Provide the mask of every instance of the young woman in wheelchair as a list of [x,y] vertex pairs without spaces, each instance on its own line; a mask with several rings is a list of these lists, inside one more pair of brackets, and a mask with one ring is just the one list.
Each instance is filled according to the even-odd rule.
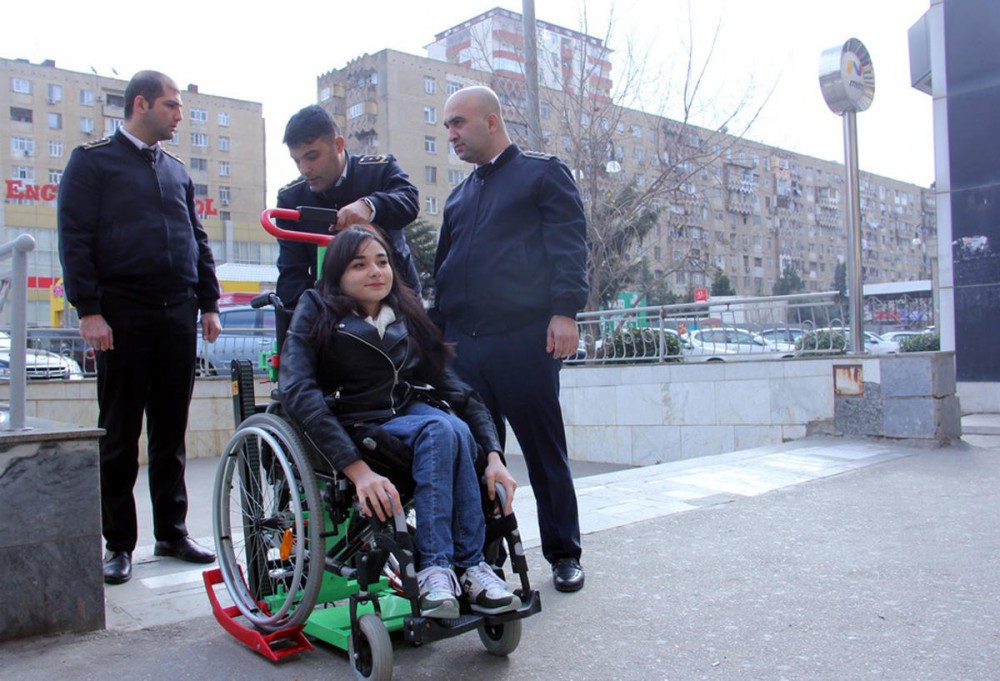
[[[374,424],[412,450],[411,470],[416,518],[415,536],[421,615],[449,619],[459,616],[459,597],[464,593],[473,611],[494,614],[519,609],[520,600],[483,560],[485,522],[476,467],[478,448],[486,453],[485,479],[489,499],[496,499],[495,485],[504,486],[508,513],[516,484],[503,462],[495,426],[482,400],[446,367],[449,351],[416,294],[395,276],[385,240],[375,232],[356,227],[341,231],[328,247],[319,283],[300,297],[282,348],[279,383],[282,405],[307,438],[331,466],[353,482],[361,509],[384,520],[403,508],[398,489],[376,460],[366,461],[351,435],[357,427]],[[457,415],[419,398],[424,392],[414,386],[432,386],[431,395],[446,401]]]

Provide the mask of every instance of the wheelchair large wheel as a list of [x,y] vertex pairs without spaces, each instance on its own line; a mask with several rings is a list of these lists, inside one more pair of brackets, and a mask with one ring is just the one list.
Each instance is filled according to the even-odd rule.
[[270,632],[303,624],[312,612],[324,575],[324,555],[322,537],[324,512],[315,477],[300,436],[287,422],[272,414],[254,414],[244,421],[227,444],[217,471],[213,502],[213,518],[218,561],[224,582],[232,599],[242,615],[260,630]]
[[364,614],[357,619],[359,644],[356,648],[353,635],[350,640],[348,653],[357,678],[363,681],[388,681],[392,678],[393,666],[393,653],[391,640],[385,625],[378,616],[371,614]]
[[478,629],[481,641],[488,653],[498,656],[509,656],[518,646],[521,638],[522,626],[521,620],[512,620],[502,624],[494,625],[482,624]]

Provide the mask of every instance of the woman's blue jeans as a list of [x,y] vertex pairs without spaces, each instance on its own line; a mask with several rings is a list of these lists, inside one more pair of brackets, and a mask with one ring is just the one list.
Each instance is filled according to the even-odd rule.
[[474,465],[477,445],[466,423],[459,418],[421,402],[414,402],[400,415],[380,426],[411,447],[414,457],[412,472],[415,483],[416,530],[415,542],[418,553],[418,569],[434,566],[464,568],[477,564],[482,558],[485,529],[479,485]]

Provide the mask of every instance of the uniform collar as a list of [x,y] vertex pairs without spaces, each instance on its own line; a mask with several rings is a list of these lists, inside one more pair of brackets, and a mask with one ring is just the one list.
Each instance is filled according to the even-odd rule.
[[121,134],[140,150],[147,149],[152,149],[156,152],[159,148],[159,144],[149,145],[127,131],[125,127],[121,126],[118,130]]

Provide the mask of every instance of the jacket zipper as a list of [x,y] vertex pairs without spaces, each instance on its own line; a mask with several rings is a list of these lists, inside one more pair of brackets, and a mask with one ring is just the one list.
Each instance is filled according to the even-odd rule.
[[390,391],[390,407],[392,415],[396,415],[394,388],[399,385],[399,371],[392,361],[390,356],[381,349],[371,343],[363,338],[341,328],[340,333],[355,339],[371,348],[384,357],[388,361],[393,372],[393,385]]

